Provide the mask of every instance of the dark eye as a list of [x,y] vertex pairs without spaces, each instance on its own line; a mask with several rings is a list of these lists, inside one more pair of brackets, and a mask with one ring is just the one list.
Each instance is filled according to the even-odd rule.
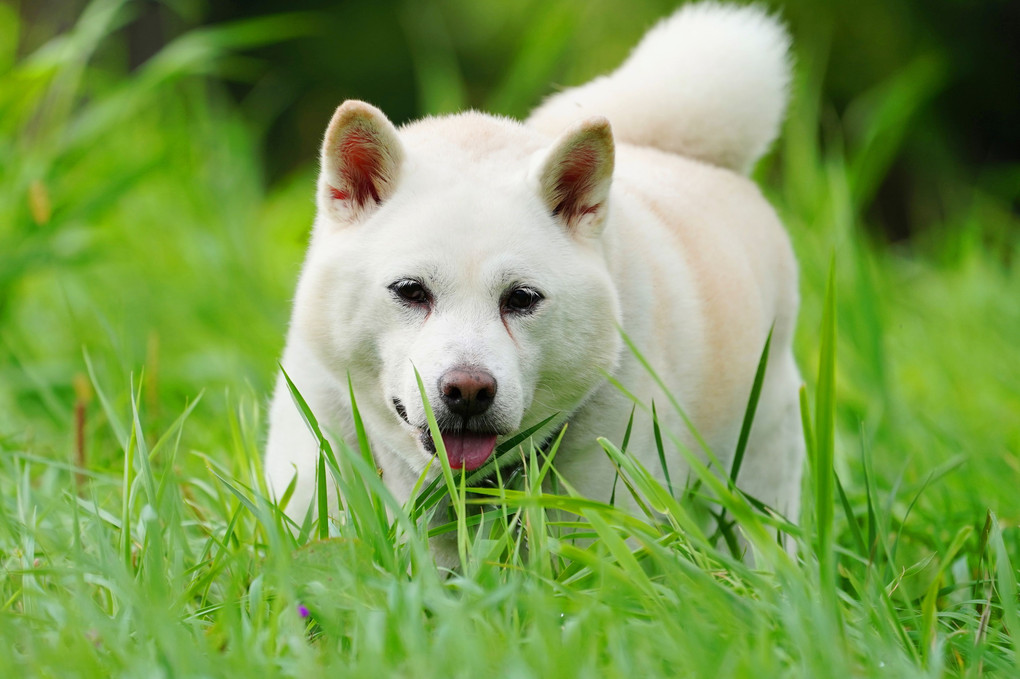
[[411,279],[403,279],[392,284],[388,287],[395,295],[399,301],[409,306],[428,306],[431,302],[431,295],[425,286],[419,281]]
[[504,312],[519,314],[526,314],[532,312],[538,304],[542,301],[543,297],[540,293],[533,289],[525,287],[519,287],[511,290],[506,296],[503,303]]

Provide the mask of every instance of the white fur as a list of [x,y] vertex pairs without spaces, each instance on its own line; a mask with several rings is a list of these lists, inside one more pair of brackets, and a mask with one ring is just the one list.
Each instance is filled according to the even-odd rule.
[[789,38],[783,27],[759,8],[703,3],[687,5],[652,28],[616,72],[549,97],[531,116],[527,123],[552,135],[577,119],[600,114],[610,119],[617,141],[658,148],[747,174],[776,137],[784,114],[790,75],[788,59]]
[[[437,383],[445,371],[465,364],[491,372],[499,387],[487,421],[504,439],[552,415],[559,415],[543,436],[570,420],[556,466],[573,487],[595,499],[608,500],[615,472],[595,437],[621,441],[632,403],[603,377],[607,372],[646,404],[654,400],[663,426],[697,452],[693,436],[643,367],[622,346],[618,328],[623,328],[653,365],[723,464],[730,464],[761,349],[771,326],[775,330],[764,389],[739,483],[747,492],[796,520],[803,452],[797,406],[799,377],[790,346],[798,301],[795,263],[785,231],[755,186],[742,175],[772,141],[783,110],[788,76],[784,29],[757,9],[704,4],[685,7],[651,31],[625,65],[610,76],[551,98],[525,124],[475,113],[426,119],[395,130],[376,108],[348,101],[338,111],[326,136],[313,237],[295,297],[293,317],[282,363],[327,432],[354,440],[347,386],[349,374],[384,482],[404,502],[432,456],[419,439],[424,416],[413,371],[418,369],[433,406],[442,408]],[[317,450],[281,378],[273,400],[265,469],[270,487],[279,496],[297,473],[297,487],[287,512],[302,518],[313,497]],[[639,409],[628,450],[650,469],[660,471],[649,414]],[[506,313],[501,301],[515,285],[537,290],[545,297],[531,314]],[[434,299],[429,307],[408,307],[389,287],[409,277],[424,282]],[[334,185],[356,186],[367,175],[381,200],[352,205]],[[670,479],[682,487],[688,471],[682,456],[668,445]],[[352,129],[370,137],[353,156],[337,159]],[[382,158],[368,173],[359,175],[359,158]],[[617,492],[617,504],[634,508],[625,492]],[[408,421],[398,416],[393,399],[400,399]]]

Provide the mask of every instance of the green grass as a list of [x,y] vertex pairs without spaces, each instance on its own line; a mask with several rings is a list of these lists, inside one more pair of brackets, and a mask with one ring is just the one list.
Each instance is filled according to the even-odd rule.
[[[416,506],[397,508],[359,448],[323,445],[319,488],[339,484],[343,505],[329,508],[337,522],[309,521],[295,531],[265,497],[260,461],[265,409],[312,209],[313,167],[267,189],[261,177],[257,135],[208,73],[250,68],[232,50],[302,31],[301,17],[190,34],[135,73],[122,73],[91,56],[125,16],[119,3],[93,3],[73,32],[24,59],[1,59],[0,90],[0,635],[0,676],[319,676],[332,669],[353,676],[1015,676],[1019,672],[1020,452],[1020,274],[1007,264],[1017,256],[1016,216],[989,197],[974,192],[908,249],[876,245],[863,235],[862,212],[914,107],[925,103],[924,71],[895,77],[861,99],[850,127],[821,105],[813,59],[803,58],[792,114],[780,145],[758,174],[791,231],[801,264],[803,307],[796,348],[805,377],[805,434],[811,454],[800,529],[762,515],[720,475],[696,465],[694,484],[711,491],[758,555],[759,570],[732,556],[725,534],[704,535],[694,506],[678,500],[624,453],[627,442],[601,441],[620,470],[616,493],[632,493],[655,514],[633,517],[576,496],[548,462],[524,445],[525,472],[506,484],[467,494],[467,483],[449,468]],[[511,77],[491,95],[502,107],[526,109],[535,78],[547,77],[574,23],[552,9],[538,22],[556,50],[525,42]],[[443,497],[454,497],[448,523],[432,531],[454,537],[461,565],[454,574],[437,571],[425,548],[428,516],[447,511]],[[421,80],[436,108],[459,97],[455,79],[438,60],[423,60]],[[799,550],[793,559],[776,544],[776,532],[791,532]],[[14,14],[0,5],[0,29],[17,34]]]

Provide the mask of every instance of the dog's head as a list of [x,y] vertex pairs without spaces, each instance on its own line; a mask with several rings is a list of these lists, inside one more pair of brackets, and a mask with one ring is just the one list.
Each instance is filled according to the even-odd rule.
[[420,472],[434,453],[415,373],[417,369],[440,427],[452,467],[475,469],[489,458],[497,441],[558,413],[567,416],[596,388],[619,354],[619,304],[603,258],[601,232],[606,220],[614,154],[612,135],[605,119],[586,120],[552,142],[516,123],[475,114],[425,120],[398,131],[381,112],[366,103],[350,101],[339,107],[326,133],[317,195],[318,213],[311,246],[296,298],[296,330],[343,383],[349,374],[371,438]]

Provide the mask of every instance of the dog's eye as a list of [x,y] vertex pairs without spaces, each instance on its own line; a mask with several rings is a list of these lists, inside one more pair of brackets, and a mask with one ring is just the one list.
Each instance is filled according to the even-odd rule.
[[402,303],[411,306],[426,306],[430,304],[431,300],[431,296],[428,290],[421,282],[411,279],[403,279],[392,284],[388,287]]
[[530,313],[542,301],[543,297],[538,291],[525,287],[518,287],[510,291],[506,296],[503,303],[504,312],[520,314]]

